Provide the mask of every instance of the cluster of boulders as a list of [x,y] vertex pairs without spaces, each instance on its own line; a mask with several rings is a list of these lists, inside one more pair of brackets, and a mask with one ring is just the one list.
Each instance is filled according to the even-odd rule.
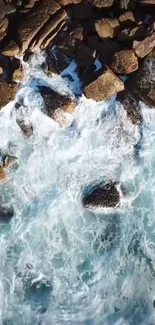
[[[41,67],[47,75],[58,74],[64,70],[74,58],[77,65],[77,70],[82,86],[82,91],[86,97],[98,101],[109,100],[113,95],[117,95],[117,100],[122,103],[133,123],[142,124],[142,116],[139,104],[140,99],[150,107],[155,107],[155,80],[154,76],[155,62],[155,0],[30,0],[0,0],[0,108],[4,106],[14,98],[23,76],[21,62],[17,57],[22,55],[25,62],[32,54],[40,49],[46,52],[46,63]],[[61,124],[65,121],[63,113],[73,113],[79,99],[59,94],[47,86],[38,86],[37,90],[43,97],[47,114]],[[33,127],[30,123],[26,126],[23,117],[27,109],[22,101],[16,101],[15,106],[17,116],[16,120],[23,133],[29,136],[33,133]],[[103,202],[104,196],[113,191],[116,205],[119,200],[119,196],[113,185],[107,185],[111,187],[105,188],[99,186],[98,191],[94,190],[93,196],[97,203],[99,194]],[[89,205],[89,196],[83,205]],[[109,198],[107,202],[113,201]]]

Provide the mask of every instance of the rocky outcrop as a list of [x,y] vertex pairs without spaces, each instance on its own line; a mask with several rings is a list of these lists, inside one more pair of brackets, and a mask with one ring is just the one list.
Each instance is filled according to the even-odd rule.
[[123,75],[129,74],[137,70],[138,68],[138,60],[133,51],[131,50],[126,50],[116,53],[115,54],[113,58],[113,62],[111,66],[111,68],[114,72],[114,73],[118,74]]
[[119,192],[116,187],[116,183],[110,182],[112,183],[105,184],[101,183],[96,185],[92,185],[92,186],[91,190],[87,193],[87,187],[85,190],[82,201],[84,206],[87,208],[92,208],[109,207],[113,208],[117,207],[120,201],[120,196]]
[[84,91],[85,95],[87,98],[91,98],[98,102],[98,101],[102,101],[110,99],[112,96],[124,90],[124,84],[110,69],[106,67],[104,71],[101,73],[99,77],[87,86],[85,87]]

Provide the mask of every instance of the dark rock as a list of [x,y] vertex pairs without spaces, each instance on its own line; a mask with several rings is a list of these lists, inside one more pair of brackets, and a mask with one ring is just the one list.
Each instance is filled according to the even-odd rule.
[[38,88],[39,92],[42,96],[44,101],[44,104],[47,115],[55,120],[62,125],[63,123],[66,124],[65,118],[63,114],[66,113],[70,114],[74,112],[77,104],[72,98],[66,95],[64,95],[60,94],[48,87],[43,86],[39,86]]
[[104,39],[108,39],[113,38],[116,34],[118,30],[119,24],[119,23],[118,19],[102,18],[104,19],[99,20],[95,23],[95,27],[96,31],[101,38]]
[[74,6],[72,6],[71,10],[71,14],[74,19],[80,20],[87,19],[89,17],[90,17],[92,9],[91,5],[87,2],[84,2],[84,1]]
[[5,206],[2,202],[2,200],[0,197],[0,221],[7,222],[14,216],[14,211],[13,207],[9,207]]
[[145,58],[145,59],[141,65],[140,69],[131,76],[127,81],[127,86],[130,90],[134,91],[134,93],[137,99],[137,101],[142,100],[146,105],[151,106],[155,106],[155,82],[154,78],[155,62],[155,58],[148,57],[150,58]]
[[121,48],[119,43],[115,41],[111,40],[104,40],[106,41],[102,41],[99,45],[97,49],[98,53],[99,53],[100,57],[105,64],[110,65],[112,62],[114,54],[121,51]]
[[25,106],[24,105],[24,99],[21,97],[19,97],[17,102],[15,103],[16,121],[16,122],[20,128],[23,134],[26,138],[30,137],[33,133],[33,128],[32,124],[30,120],[30,116],[29,109]]
[[113,63],[111,64],[111,68],[116,74],[120,74],[124,75],[129,74],[137,70],[138,68],[138,60],[133,51],[131,50],[126,50],[119,52],[114,55],[113,59]]
[[139,58],[143,58],[148,55],[155,46],[155,32],[153,33],[142,41],[138,42],[135,44],[133,44],[133,49],[135,53]]
[[[88,193],[84,194],[84,196],[82,200],[84,206],[88,208],[95,207],[115,207],[119,204],[120,200],[120,195],[116,187],[116,183],[111,182],[107,184],[105,184],[101,183],[94,186],[92,186],[90,193]],[[88,189],[84,190],[87,191],[87,190]]]
[[139,101],[133,92],[129,90],[125,90],[125,91],[120,93],[117,95],[117,99],[123,106],[127,113],[128,118],[129,117],[133,124],[139,125],[143,122],[143,118],[141,112],[140,106],[139,105]]
[[11,40],[3,47],[2,53],[3,55],[11,57],[16,56],[18,55],[20,51],[19,48],[19,47],[15,41]]
[[92,67],[94,64],[95,59],[94,58],[92,55],[91,51],[89,49],[84,43],[79,40],[76,40],[76,47],[75,54],[75,58],[77,62],[79,67]]
[[119,19],[118,17],[120,24],[121,28],[127,28],[135,26],[135,21],[136,23],[134,15],[132,11],[128,11],[119,16]]
[[94,35],[89,35],[87,38],[87,40],[88,46],[90,50],[94,50],[97,49],[98,45],[99,47],[99,37],[97,35],[93,34]]
[[0,21],[2,21],[5,16],[7,12],[6,6],[3,0],[0,0]]
[[98,102],[99,101],[107,100],[111,98],[111,97],[119,92],[124,90],[124,83],[107,67],[106,66],[103,72],[102,72],[98,78],[87,86],[85,87],[84,92],[86,97],[89,98],[93,99]]
[[150,32],[146,30],[147,29],[143,26],[145,25],[140,25],[142,26],[137,26],[133,28],[126,28],[121,31],[118,35],[118,37],[117,35],[119,41],[121,42],[130,41],[138,40],[139,41],[143,40]]
[[74,38],[74,39],[78,39],[82,41],[84,37],[84,30],[82,26],[81,25],[77,25],[79,26],[73,27],[72,28],[70,32],[70,36]]

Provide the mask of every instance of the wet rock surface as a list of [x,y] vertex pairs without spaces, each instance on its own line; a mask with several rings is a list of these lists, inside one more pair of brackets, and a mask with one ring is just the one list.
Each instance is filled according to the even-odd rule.
[[103,207],[110,207],[114,208],[115,207],[119,204],[120,200],[120,196],[119,192],[116,187],[116,183],[111,182],[107,184],[105,184],[101,183],[93,186],[88,194],[84,194],[84,196],[82,200],[84,206],[88,208]]

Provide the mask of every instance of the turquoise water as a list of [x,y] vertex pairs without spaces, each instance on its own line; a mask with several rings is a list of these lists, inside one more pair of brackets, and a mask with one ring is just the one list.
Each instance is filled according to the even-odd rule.
[[[80,93],[80,84],[74,71],[75,67],[74,62],[68,70],[73,73],[74,80],[72,84],[67,82],[64,72],[62,77],[47,78],[33,62],[30,71],[27,67],[27,76],[17,96],[24,96],[24,101],[27,107],[27,119],[33,122],[34,132],[31,138],[25,139],[15,121],[14,103],[9,103],[2,111],[0,117],[0,140],[2,148],[9,148],[11,154],[18,157],[18,168],[10,169],[9,178],[0,188],[0,193],[5,201],[14,206],[15,215],[9,223],[0,223],[0,325],[51,325],[55,324],[92,325],[150,325],[155,323],[155,314],[153,304],[155,297],[155,265],[154,261],[155,249],[155,236],[154,232],[155,216],[155,182],[154,178],[155,160],[155,113],[142,105],[144,118],[143,137],[139,151],[135,153],[134,145],[141,139],[139,129],[128,120],[122,107],[116,103],[114,98],[108,103],[96,103],[82,96],[69,127],[61,127],[41,111],[43,104],[42,100],[35,92],[35,82],[47,83],[62,93]],[[107,181],[113,179],[125,188],[125,193],[118,208],[110,209],[85,210],[81,202],[82,191],[90,182]],[[37,81],[31,78],[35,76]]]

